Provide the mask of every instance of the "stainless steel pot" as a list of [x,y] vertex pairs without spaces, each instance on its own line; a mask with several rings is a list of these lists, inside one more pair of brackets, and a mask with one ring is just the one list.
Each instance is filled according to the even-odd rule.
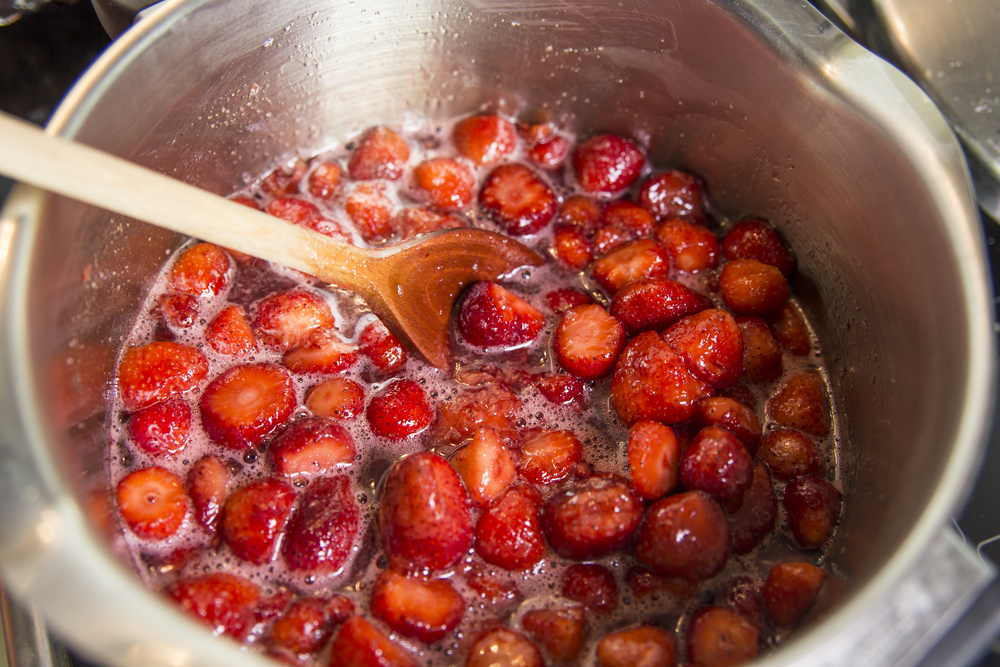
[[[166,0],[112,46],[67,97],[48,129],[224,194],[283,159],[311,152],[375,123],[401,124],[441,119],[481,108],[552,120],[579,132],[613,131],[642,139],[655,165],[687,168],[705,177],[711,198],[726,215],[762,215],[776,222],[798,253],[802,276],[797,288],[819,326],[843,415],[846,509],[831,560],[849,582],[848,595],[827,615],[763,662],[767,664],[832,664],[845,657],[878,607],[927,553],[936,553],[949,514],[971,489],[994,398],[992,304],[971,187],[958,143],[933,105],[905,76],[858,47],[809,6],[780,0],[643,0],[512,3],[502,0],[365,1]],[[115,665],[269,664],[261,658],[209,634],[145,588],[116,554],[115,525],[106,500],[108,446],[104,410],[114,355],[157,268],[182,239],[140,223],[21,187],[11,198],[0,223],[0,563],[11,591],[38,604],[63,636],[90,658]]]

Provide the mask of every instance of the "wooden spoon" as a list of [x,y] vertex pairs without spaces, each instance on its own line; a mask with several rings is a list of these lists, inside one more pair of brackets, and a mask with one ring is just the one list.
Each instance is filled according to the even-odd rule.
[[503,235],[474,228],[446,230],[381,249],[362,249],[335,240],[81,144],[46,134],[36,126],[0,113],[0,174],[65,196],[316,276],[323,281],[356,292],[398,338],[436,367],[443,368],[450,362],[449,328],[452,309],[459,294],[472,282],[495,279],[524,266],[540,266],[544,260],[538,253]]

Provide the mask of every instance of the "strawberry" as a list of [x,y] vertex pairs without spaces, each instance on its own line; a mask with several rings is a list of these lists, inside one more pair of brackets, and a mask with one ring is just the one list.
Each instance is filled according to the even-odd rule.
[[642,150],[634,143],[617,135],[606,134],[594,136],[579,144],[574,151],[572,157],[573,166],[577,181],[587,193],[605,196],[613,196],[625,190],[638,179],[645,165],[645,160]]
[[535,609],[526,612],[521,618],[521,626],[544,650],[551,659],[558,663],[570,663],[579,655],[587,636],[584,610],[579,607],[555,607],[557,608]]
[[568,599],[581,604],[591,611],[604,612],[613,612],[617,608],[618,600],[618,588],[613,574],[608,568],[597,564],[574,564],[567,569],[563,576],[561,591],[562,596]]
[[607,634],[597,643],[596,654],[601,667],[632,667],[640,665],[644,667],[672,667],[676,664],[677,648],[676,638],[669,631],[650,625],[642,625]]
[[360,522],[360,509],[349,477],[343,473],[332,476],[317,478],[305,490],[295,511],[288,522],[282,547],[282,554],[289,569],[294,572],[304,571],[312,574],[333,575],[341,573],[351,554],[357,551]]
[[474,199],[475,177],[472,171],[462,162],[453,158],[438,157],[427,160],[414,167],[413,174],[417,199],[441,211],[448,212],[460,211],[468,206]]
[[495,162],[510,154],[516,146],[517,135],[514,125],[500,116],[485,114],[465,118],[457,123],[453,129],[452,138],[456,148],[460,154],[479,166]]
[[380,574],[372,589],[371,608],[372,614],[384,621],[392,630],[406,636],[428,643],[441,639],[455,628],[462,619],[465,609],[465,601],[447,579],[431,579],[417,575],[408,575],[387,569]]
[[227,288],[231,281],[231,262],[226,252],[219,247],[208,243],[199,243],[185,250],[171,268],[169,279],[171,289],[177,293],[198,297],[211,298],[220,294]]
[[694,403],[698,398],[712,394],[712,387],[691,374],[683,358],[655,331],[649,331],[640,334],[629,342],[620,356],[612,378],[610,403],[612,407],[627,426],[641,419],[648,419],[670,424],[688,420],[694,414]]
[[585,305],[595,303],[594,299],[589,295],[579,291],[571,289],[562,289],[549,292],[544,297],[546,306],[556,314],[562,314],[574,306]]
[[649,212],[635,203],[623,200],[618,200],[608,204],[603,211],[602,222],[604,226],[617,227],[626,231],[636,238],[645,237],[651,235],[656,227],[656,222]]
[[210,574],[182,579],[171,584],[164,589],[165,594],[172,599],[187,613],[205,623],[217,634],[223,634],[238,639],[243,636],[252,623],[253,611],[260,596],[257,586],[245,578],[226,572],[218,572]]
[[227,356],[242,356],[247,355],[257,350],[257,343],[252,329],[242,309],[238,306],[233,305],[224,309],[208,324],[204,336],[210,347],[218,353]]
[[592,476],[576,482],[550,497],[544,505],[542,516],[543,531],[552,548],[563,557],[577,560],[597,558],[615,552],[629,542],[642,517],[642,504],[632,491],[627,481],[615,475],[606,474]]
[[782,502],[787,514],[792,534],[799,546],[805,549],[817,549],[822,547],[830,537],[839,520],[842,500],[840,491],[824,479],[814,475],[806,475],[792,480],[786,486]]
[[829,409],[827,405],[825,388],[821,377],[817,371],[806,371],[787,380],[771,398],[767,405],[767,414],[780,426],[797,429],[818,438],[824,438],[829,433],[830,425]]
[[177,532],[183,522],[188,507],[189,499],[184,489],[182,481],[177,475],[161,467],[150,467],[132,472],[120,481],[116,487],[115,496],[120,514],[133,533],[142,539],[155,540],[164,540]]
[[740,555],[748,553],[774,529],[777,510],[777,498],[773,488],[767,466],[758,461],[753,467],[752,482],[739,501],[736,509],[729,507],[730,544],[733,553]]
[[773,626],[783,628],[791,627],[798,623],[815,603],[826,577],[824,570],[808,562],[788,562],[772,566],[760,591],[761,600],[764,613]]
[[789,251],[779,233],[765,221],[757,218],[747,218],[736,224],[724,237],[722,243],[722,253],[728,260],[753,259],[775,267],[787,278],[793,273],[796,267],[796,261]]
[[736,322],[741,331],[743,342],[743,366],[745,375],[752,381],[763,383],[770,382],[778,378],[783,373],[782,353],[778,342],[772,334],[766,323],[756,317],[738,317]]
[[537,337],[543,327],[544,317],[541,312],[513,293],[496,283],[489,281],[475,283],[468,291],[459,309],[456,327],[463,339],[471,345],[483,348],[500,347],[511,348],[529,343]]
[[618,226],[605,226],[597,230],[594,234],[592,242],[594,257],[602,257],[619,248],[629,242],[636,240],[636,236],[633,232]]
[[329,664],[356,667],[417,667],[417,662],[408,652],[361,616],[354,616],[345,622],[334,639],[330,654]]
[[517,471],[530,483],[541,486],[549,485],[569,477],[574,467],[583,457],[583,444],[571,431],[563,430],[544,431],[527,439],[521,445],[521,455]]
[[667,278],[671,270],[671,259],[667,250],[651,239],[643,239],[624,244],[594,262],[593,269],[594,279],[612,296],[623,286],[642,277]]
[[315,293],[299,288],[293,288],[267,297],[256,303],[254,309],[254,325],[264,342],[277,351],[283,352],[307,344],[312,334],[318,330],[330,328],[335,324],[334,316],[327,302]]
[[193,504],[195,517],[199,524],[213,534],[218,530],[223,505],[227,497],[231,476],[229,468],[222,459],[214,455],[206,455],[193,464],[186,476],[186,487]]
[[603,212],[601,204],[593,199],[583,195],[571,195],[564,200],[559,211],[557,221],[561,224],[569,224],[581,227],[587,232],[593,232],[597,227]]
[[554,334],[553,343],[558,363],[571,374],[584,380],[597,380],[610,374],[625,344],[626,335],[624,329],[617,319],[608,314],[602,306],[595,304],[574,307],[565,312]]
[[508,579],[500,577],[494,572],[481,565],[473,564],[469,569],[466,576],[466,582],[469,588],[482,600],[492,605],[502,605],[516,600],[520,594],[516,585]]
[[198,301],[194,296],[173,294],[161,296],[158,302],[157,307],[167,325],[180,329],[185,329],[193,326],[199,315],[199,306]]
[[723,583],[719,588],[715,597],[715,605],[729,608],[744,616],[760,630],[764,629],[764,621],[761,606],[759,583],[747,576],[736,576]]
[[521,633],[499,626],[488,631],[472,645],[464,667],[496,667],[500,666],[535,667],[544,667],[544,661],[540,652],[534,644]]
[[221,531],[222,538],[238,558],[260,565],[272,560],[277,541],[283,531],[296,496],[294,489],[284,481],[266,478],[249,483],[233,492],[226,501],[222,512]]
[[419,452],[397,462],[390,471],[383,489],[380,519],[383,541],[392,566],[405,570],[418,568],[443,569],[453,565],[466,554],[471,544],[473,528],[468,496],[458,475],[443,457],[429,452]]
[[810,438],[801,432],[790,429],[777,429],[769,432],[765,438],[759,452],[761,460],[766,463],[775,477],[783,481],[787,481],[803,475],[825,476],[825,466],[824,457]]
[[392,226],[400,232],[402,240],[407,240],[420,235],[442,230],[469,226],[465,221],[455,216],[442,214],[423,207],[416,206],[404,209],[397,214]]
[[410,149],[405,140],[392,129],[385,127],[375,127],[368,131],[358,142],[348,162],[348,172],[353,180],[373,180],[377,179],[396,180],[400,177],[410,156]]
[[360,384],[348,378],[335,377],[325,380],[311,388],[305,396],[305,407],[318,416],[344,420],[352,420],[360,414],[364,406],[365,391]]
[[662,497],[674,489],[678,481],[678,468],[681,456],[680,444],[671,428],[658,422],[641,420],[632,425],[629,431],[627,445],[627,456],[631,473],[631,485],[637,496],[643,500],[655,500]]
[[130,347],[124,354],[118,367],[118,384],[125,410],[135,411],[183,393],[195,388],[208,372],[208,362],[198,349],[175,342],[162,341],[150,343],[139,347]]
[[535,488],[522,484],[509,488],[480,516],[475,528],[475,550],[486,562],[510,570],[526,570],[542,560],[548,551],[542,533],[540,515],[542,496]]
[[629,283],[615,292],[610,307],[610,313],[619,320],[629,335],[634,336],[639,333],[652,330],[659,331],[666,329],[681,319],[709,308],[712,304],[708,299],[678,282],[665,278],[647,278],[643,277]]
[[327,473],[354,462],[356,453],[352,437],[346,429],[332,420],[322,417],[314,416],[296,420],[274,439],[269,447],[275,472],[283,477],[297,477],[302,475]]
[[553,230],[553,240],[552,253],[567,266],[573,269],[581,270],[588,266],[593,259],[593,249],[592,244],[585,230],[581,227],[569,224],[557,224]]
[[800,313],[787,301],[781,308],[778,314],[770,320],[770,326],[776,340],[785,348],[797,356],[807,355],[813,348],[811,337],[808,329]]
[[778,269],[753,259],[739,259],[726,264],[719,277],[719,289],[727,306],[734,312],[741,315],[767,316],[778,313],[784,305],[789,296],[787,281]]
[[293,224],[310,227],[323,216],[318,207],[309,201],[295,197],[280,196],[274,199],[268,204],[266,210],[268,214]]
[[549,139],[538,143],[529,147],[527,151],[527,158],[536,165],[544,169],[556,169],[562,166],[569,153],[571,146],[569,140],[561,136],[554,136]]
[[625,581],[632,595],[639,599],[648,598],[656,594],[655,600],[664,594],[681,601],[690,600],[698,590],[697,582],[675,577],[667,577],[641,565],[637,565],[629,568],[625,576]]
[[695,273],[713,268],[718,264],[719,245],[715,236],[706,228],[699,224],[677,219],[671,219],[662,223],[656,230],[655,239],[668,250],[677,268],[682,271]]
[[700,431],[682,457],[679,469],[680,479],[686,489],[704,491],[715,497],[721,502],[740,499],[753,480],[753,466],[751,456],[741,442],[727,429],[709,425]]
[[356,185],[348,196],[345,203],[345,211],[357,230],[365,241],[370,244],[376,244],[383,243],[395,233],[394,222],[395,207],[391,200],[384,194],[385,186],[381,183],[361,183]]
[[737,612],[723,607],[704,607],[695,613],[688,628],[687,639],[689,661],[709,667],[744,664],[753,660],[758,655],[758,629],[755,624]]
[[664,498],[651,505],[646,512],[635,543],[635,552],[639,561],[661,574],[698,581],[712,577],[720,571],[727,561],[729,549],[729,530],[723,510],[712,497],[701,491],[689,491]]
[[[333,627],[327,601],[314,597],[301,597],[293,600],[272,625],[269,639],[272,645],[284,650],[293,655],[313,654],[320,650],[332,635]],[[343,595],[337,597],[345,599]]]
[[401,379],[393,381],[371,398],[365,416],[374,435],[395,440],[401,440],[425,430],[434,420],[435,411],[425,392],[416,381],[409,379]]
[[271,363],[234,366],[213,380],[203,392],[199,406],[202,423],[206,433],[213,442],[232,449],[241,450],[257,447],[262,440],[280,427],[291,415],[296,406],[296,399],[292,381],[288,373],[280,367]]
[[308,167],[307,163],[300,159],[296,159],[293,163],[281,166],[265,176],[260,183],[260,189],[263,193],[272,197],[281,197],[299,192],[299,184]]
[[287,587],[283,586],[279,586],[274,592],[259,599],[253,610],[253,617],[256,622],[256,626],[261,626],[264,622],[273,620],[281,615],[297,595]]
[[520,400],[503,382],[488,382],[482,386],[463,390],[448,401],[442,401],[440,405],[440,414],[435,430],[442,441],[458,444],[473,437],[478,428],[487,427],[494,429],[504,439],[509,440],[514,428],[514,414],[522,405]]
[[717,388],[725,387],[736,383],[743,371],[743,339],[735,319],[727,312],[717,309],[707,309],[682,319],[663,332],[663,340],[682,357],[693,375]]
[[564,405],[573,403],[581,399],[584,393],[584,383],[578,378],[566,375],[550,374],[552,375],[538,375],[533,378],[533,383],[548,401],[556,405]]
[[693,175],[675,170],[654,175],[645,180],[641,187],[639,196],[640,204],[650,212],[657,220],[662,221],[677,218],[699,221],[704,218],[704,203],[701,182]]
[[713,426],[723,427],[736,436],[752,457],[756,453],[760,443],[762,431],[760,423],[755,413],[748,407],[732,398],[718,396],[701,398],[696,401],[694,419],[698,427]]
[[354,345],[344,342],[334,329],[316,329],[306,340],[304,344],[285,353],[281,362],[294,373],[338,373],[350,368],[358,360],[358,350]]
[[402,368],[407,358],[406,350],[399,341],[385,326],[380,320],[374,320],[365,327],[359,337],[359,349],[372,363],[378,369],[387,373],[392,373]]
[[176,399],[166,401],[152,405],[133,414],[129,420],[127,426],[129,437],[141,451],[155,457],[169,457],[184,450],[190,440],[191,418],[191,407],[186,403]]
[[320,162],[314,166],[307,179],[307,188],[310,195],[317,198],[328,201],[333,201],[338,198],[342,191],[345,173],[342,167],[334,162]]
[[515,473],[515,463],[513,454],[506,449],[495,431],[489,428],[481,428],[476,431],[471,443],[457,451],[450,462],[460,476],[473,503],[478,506],[486,506],[503,492],[513,480]]
[[557,207],[557,199],[550,187],[529,168],[520,164],[505,164],[496,168],[488,175],[479,192],[478,200],[481,213],[511,236],[522,236],[536,233],[546,226],[554,217]]

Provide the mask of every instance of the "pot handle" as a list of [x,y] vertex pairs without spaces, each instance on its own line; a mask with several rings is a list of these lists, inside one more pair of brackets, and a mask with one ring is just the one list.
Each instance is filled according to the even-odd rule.
[[115,39],[131,26],[135,21],[140,12],[160,2],[160,0],[92,0],[95,11],[102,25],[111,38]]

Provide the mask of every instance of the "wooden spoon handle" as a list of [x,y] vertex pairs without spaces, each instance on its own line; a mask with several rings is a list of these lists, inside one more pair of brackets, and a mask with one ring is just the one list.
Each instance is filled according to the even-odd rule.
[[46,134],[37,127],[0,112],[0,173],[22,182],[174,231],[305,272],[342,287],[364,293],[369,292],[372,257],[369,252],[332,239],[305,228],[294,225],[119,158],[75,142]]

